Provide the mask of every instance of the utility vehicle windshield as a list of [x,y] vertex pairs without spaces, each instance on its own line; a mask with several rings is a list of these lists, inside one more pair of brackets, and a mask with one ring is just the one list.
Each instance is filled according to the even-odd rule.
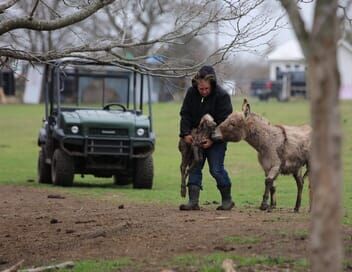
[[130,94],[130,72],[114,70],[104,70],[100,67],[95,66],[94,69],[88,68],[65,67],[61,72],[60,89],[60,98],[61,106],[66,107],[74,106],[75,107],[101,107],[110,103],[118,103],[124,105],[127,109],[129,106],[129,101],[133,95],[133,93]]

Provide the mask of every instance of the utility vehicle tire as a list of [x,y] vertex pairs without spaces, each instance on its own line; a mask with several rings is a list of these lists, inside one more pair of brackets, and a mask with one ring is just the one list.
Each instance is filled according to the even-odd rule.
[[51,166],[49,164],[45,163],[45,152],[43,148],[39,151],[39,152],[37,168],[37,177],[38,183],[40,183],[51,184],[52,182],[51,170]]
[[114,174],[113,179],[115,185],[119,185],[121,186],[131,184],[133,180],[132,177],[125,175],[115,175]]
[[149,157],[144,158],[136,159],[135,166],[133,185],[134,188],[143,189],[151,189],[153,185],[153,178],[154,174],[153,159],[151,155],[147,156]]
[[71,186],[73,185],[74,173],[74,163],[73,158],[60,149],[56,149],[53,156],[52,162],[52,166],[51,170],[52,174],[52,178],[53,184],[63,186]]

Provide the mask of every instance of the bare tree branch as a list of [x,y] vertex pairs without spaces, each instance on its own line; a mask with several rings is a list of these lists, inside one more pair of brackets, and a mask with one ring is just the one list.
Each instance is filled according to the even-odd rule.
[[0,14],[4,12],[7,9],[11,7],[16,4],[19,0],[10,0],[8,1],[0,4]]
[[32,18],[38,6],[40,0],[36,0],[36,1],[31,12],[29,16],[29,19],[32,20]]
[[35,20],[28,18],[21,18],[10,20],[5,21],[0,24],[0,35],[15,29],[23,28],[35,30],[40,31],[47,31],[59,29],[73,24],[83,20],[93,14],[98,10],[111,3],[115,0],[97,0],[92,4],[85,8],[71,15],[58,19],[49,21],[47,20]]
[[351,25],[352,23],[352,19],[350,15],[349,16],[348,12],[351,6],[352,2],[351,0],[348,0],[350,1],[346,1],[348,2],[344,4],[346,5],[339,4],[338,7],[341,11],[342,9],[344,19]]
[[[249,45],[258,38],[265,37],[269,32],[273,31],[279,27],[275,20],[273,25],[270,13],[263,12],[252,12],[265,2],[264,0],[230,1],[215,2],[211,0],[173,0],[160,0],[156,2],[144,0],[118,0],[115,5],[105,8],[105,13],[94,15],[89,19],[77,25],[63,28],[65,32],[73,32],[76,36],[71,35],[63,38],[63,31],[48,32],[28,30],[27,36],[21,35],[24,30],[8,31],[5,37],[13,35],[19,38],[14,42],[3,43],[0,47],[0,56],[25,60],[32,62],[45,62],[64,57],[75,57],[107,63],[111,62],[116,65],[127,66],[134,70],[139,70],[145,73],[167,77],[181,77],[193,74],[203,64],[216,64],[227,58],[229,54],[236,53],[242,51],[256,51],[256,44]],[[63,19],[59,13],[71,10],[78,7],[69,5],[65,1],[63,5],[54,8],[46,4],[44,0],[40,0],[40,4],[35,16],[42,21],[50,22]],[[219,48],[219,44],[211,45],[216,31],[222,35],[227,35],[230,41]],[[33,7],[23,2],[23,14],[29,14]],[[32,48],[28,46],[31,42],[29,38],[35,44]],[[70,39],[73,46],[66,43]],[[53,2],[63,4],[61,0]],[[2,25],[0,22],[0,36]],[[197,39],[200,44],[194,43]],[[215,31],[213,25],[217,26]]]
[[111,9],[109,8],[104,8],[104,10],[106,13],[108,17],[109,21],[111,24],[115,29],[118,33],[124,33],[124,31],[123,27],[116,23],[115,19],[112,13],[111,14]]
[[308,47],[309,38],[309,34],[306,29],[305,24],[299,12],[299,10],[298,5],[296,1],[288,0],[280,0],[281,3],[287,12],[293,27],[298,39],[300,40],[301,44],[304,44],[303,49],[305,56],[309,53],[305,51],[308,50],[309,46]]
[[[103,51],[108,52],[115,48],[130,48],[142,46],[150,45],[158,43],[165,43],[173,41],[184,37],[190,35],[195,35],[209,24],[218,20],[216,17],[217,14],[215,14],[210,17],[204,22],[192,29],[187,32],[183,32],[181,31],[192,19],[197,17],[199,15],[195,13],[195,15],[183,24],[176,29],[166,33],[160,37],[145,41],[129,43],[121,44],[123,43],[118,42],[102,40],[96,41],[92,44],[86,44],[81,46],[68,48],[62,51],[62,54],[70,54],[80,52],[96,52]],[[0,48],[0,54],[5,56],[9,52],[8,49]],[[39,56],[34,59],[40,59],[44,60],[53,59],[49,57],[50,53],[49,51],[46,58],[41,57]]]

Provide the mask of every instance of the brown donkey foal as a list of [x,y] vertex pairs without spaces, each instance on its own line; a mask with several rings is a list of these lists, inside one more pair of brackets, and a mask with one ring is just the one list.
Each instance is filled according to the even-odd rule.
[[[309,125],[297,126],[273,125],[259,115],[250,112],[250,106],[245,98],[242,107],[242,112],[234,112],[223,122],[215,129],[212,138],[218,140],[237,142],[244,140],[252,146],[258,153],[258,159],[265,173],[265,189],[262,202],[260,208],[262,210],[270,210],[276,207],[276,201],[274,181],[280,173],[286,175],[292,174],[295,179],[297,186],[297,196],[294,211],[298,213],[301,203],[301,198],[304,182],[304,178],[308,175],[309,167],[309,153],[311,142],[311,128]],[[309,192],[309,204],[311,209],[311,192]],[[303,166],[306,166],[306,171],[304,175],[302,173]],[[270,206],[268,205],[269,193],[270,191]]]
[[181,163],[180,167],[181,175],[181,190],[180,192],[182,197],[186,197],[187,189],[186,180],[189,174],[193,167],[194,167],[203,160],[203,151],[201,147],[205,140],[210,137],[216,126],[216,124],[213,119],[209,114],[205,114],[202,118],[197,128],[193,129],[191,133],[193,140],[193,144],[187,144],[181,137],[179,141],[178,148],[181,154]]

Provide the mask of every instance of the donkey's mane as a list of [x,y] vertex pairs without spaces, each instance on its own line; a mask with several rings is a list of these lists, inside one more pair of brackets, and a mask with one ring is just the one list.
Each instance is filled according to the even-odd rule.
[[252,112],[250,113],[250,117],[251,117],[256,120],[259,121],[259,122],[267,125],[272,126],[272,125],[267,119],[260,115],[256,113]]

